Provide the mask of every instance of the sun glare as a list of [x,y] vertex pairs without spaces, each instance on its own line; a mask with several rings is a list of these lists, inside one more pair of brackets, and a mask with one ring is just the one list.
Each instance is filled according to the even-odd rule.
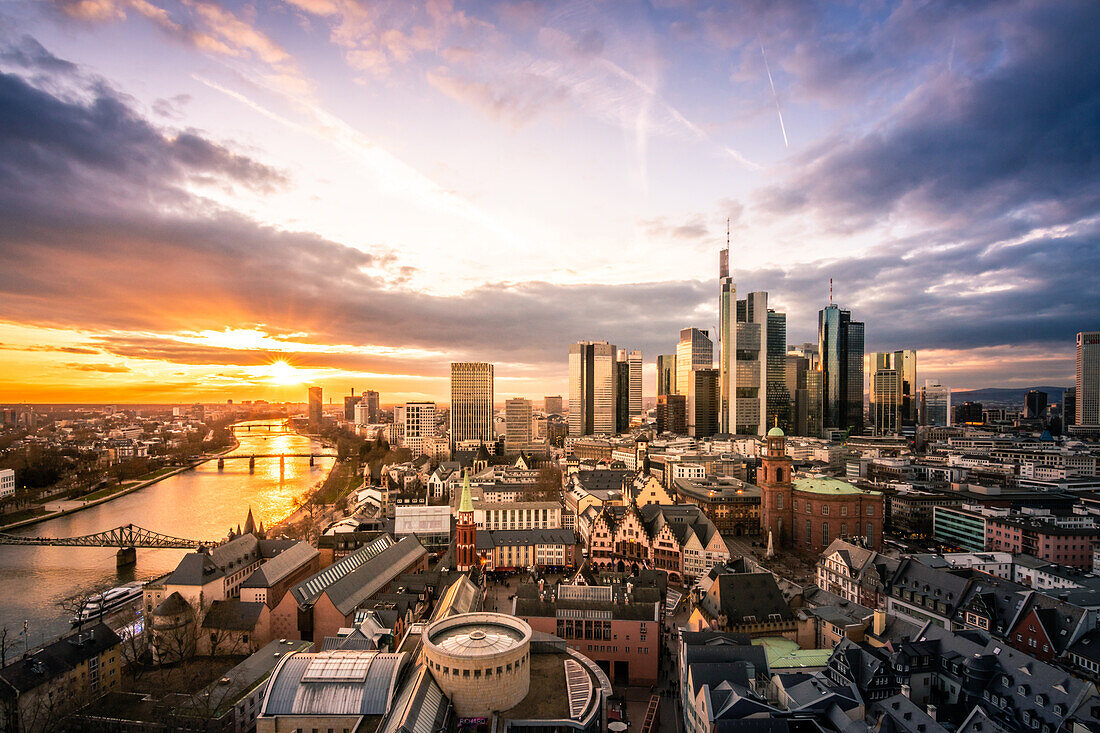
[[279,385],[291,385],[302,383],[302,378],[297,370],[285,361],[276,361],[268,366],[269,378],[272,383]]

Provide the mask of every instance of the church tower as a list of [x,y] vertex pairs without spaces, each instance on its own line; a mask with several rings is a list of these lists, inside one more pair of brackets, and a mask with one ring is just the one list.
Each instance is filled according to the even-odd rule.
[[769,531],[775,547],[789,547],[793,544],[794,522],[792,495],[792,461],[786,454],[784,433],[777,425],[766,434],[766,451],[761,459],[757,477],[757,482],[761,489],[761,532],[763,540],[767,542]]
[[456,564],[459,571],[469,570],[477,564],[476,543],[476,526],[470,488],[469,472],[465,472],[464,476],[461,496],[457,514],[456,531]]

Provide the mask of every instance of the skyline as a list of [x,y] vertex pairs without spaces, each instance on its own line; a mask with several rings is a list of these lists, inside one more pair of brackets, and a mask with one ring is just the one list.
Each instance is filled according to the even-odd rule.
[[383,392],[385,402],[446,398],[450,361],[494,362],[498,398],[566,394],[568,345],[598,338],[644,353],[645,394],[654,396],[656,355],[673,352],[681,327],[717,331],[718,255],[732,219],[731,271],[740,292],[769,291],[769,306],[787,313],[788,344],[812,341],[834,277],[837,303],[867,325],[867,352],[916,349],[919,382],[935,377],[955,389],[1073,383],[1073,334],[1095,329],[1100,296],[1084,274],[1098,269],[1100,72],[1089,60],[1100,8],[1086,3],[808,8],[792,3],[650,7],[471,3],[369,8],[335,0],[298,0],[255,7],[198,1],[84,0],[47,4],[14,2],[0,13],[0,241],[0,402],[191,402],[240,393],[240,399],[299,400],[307,384],[344,395],[350,386]]

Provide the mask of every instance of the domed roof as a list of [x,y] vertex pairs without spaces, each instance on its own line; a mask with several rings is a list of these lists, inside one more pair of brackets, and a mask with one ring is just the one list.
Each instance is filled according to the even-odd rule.
[[782,429],[777,426],[769,430],[767,434],[768,437],[784,437],[785,435]]

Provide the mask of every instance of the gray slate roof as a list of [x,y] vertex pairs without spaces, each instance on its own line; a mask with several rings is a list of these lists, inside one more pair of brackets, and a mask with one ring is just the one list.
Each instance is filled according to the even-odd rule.
[[242,587],[255,588],[267,588],[274,585],[319,555],[319,551],[304,541],[299,541],[264,563],[243,582]]

